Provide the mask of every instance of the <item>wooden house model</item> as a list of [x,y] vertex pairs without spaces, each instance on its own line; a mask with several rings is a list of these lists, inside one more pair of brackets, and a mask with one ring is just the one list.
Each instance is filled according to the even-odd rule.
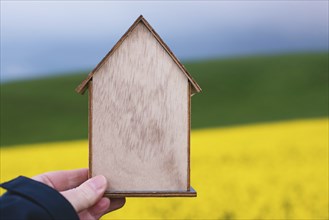
[[106,195],[110,197],[139,196],[196,196],[196,192],[190,187],[190,146],[191,96],[201,91],[201,89],[188,72],[146,20],[141,15],[96,67],[75,90],[82,95],[88,88],[89,102],[89,160],[90,176],[103,175],[108,179],[109,184]]

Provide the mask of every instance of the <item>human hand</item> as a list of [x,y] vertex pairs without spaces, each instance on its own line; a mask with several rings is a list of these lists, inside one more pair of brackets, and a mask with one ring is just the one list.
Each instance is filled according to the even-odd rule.
[[125,198],[111,199],[111,200],[103,196],[105,191],[107,187],[107,179],[103,176],[98,176],[88,179],[88,169],[76,169],[78,170],[60,171],[49,172],[42,174],[38,175],[32,178],[37,181],[41,182],[55,189],[61,193],[72,205],[78,214],[80,219],[84,219],[93,220],[99,219],[102,215],[120,208],[125,204]]

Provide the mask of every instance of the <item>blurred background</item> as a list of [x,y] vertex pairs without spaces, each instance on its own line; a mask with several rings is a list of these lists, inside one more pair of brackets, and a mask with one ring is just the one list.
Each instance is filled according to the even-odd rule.
[[131,2],[53,1],[1,1],[1,170],[0,177],[2,182],[20,175],[30,176],[51,170],[70,169],[88,166],[87,95],[82,96],[75,93],[74,89],[108,52],[140,14],[144,16],[182,62],[204,91],[192,97],[191,183],[198,193],[198,197],[191,199],[177,198],[163,199],[128,199],[124,209],[106,215],[104,219],[258,219],[328,219],[328,70],[329,66],[328,55],[328,1],[180,1],[176,2],[148,1]]

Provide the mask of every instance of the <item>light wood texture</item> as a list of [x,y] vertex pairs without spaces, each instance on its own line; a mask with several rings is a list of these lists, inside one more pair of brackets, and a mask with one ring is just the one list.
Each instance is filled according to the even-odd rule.
[[114,46],[95,68],[91,71],[87,77],[76,89],[77,93],[83,94],[87,88],[88,87],[88,83],[92,78],[95,73],[102,67],[106,61],[121,45],[124,41],[133,31],[140,23],[144,24],[145,26],[159,43],[168,54],[181,70],[185,75],[191,84],[192,85],[191,94],[192,95],[196,93],[201,92],[201,88],[198,84],[189,73],[182,63],[179,60],[173,53],[170,49],[157,33],[146,20],[142,15],[140,15],[130,28],[127,31]]
[[108,193],[110,192],[105,192],[105,196],[110,198],[114,198],[133,197],[196,197],[197,195],[196,191],[191,187],[190,186],[190,190],[184,191],[179,191],[173,192],[175,191],[161,192],[154,191],[144,192],[114,192]]
[[143,22],[139,22],[129,35],[113,53],[104,60],[102,66],[95,71],[92,82],[92,138],[91,171],[93,176],[100,174],[105,175],[109,182],[108,191],[140,192],[161,192],[165,194],[169,192],[187,192],[189,187],[188,159],[189,137],[189,81],[184,73]]

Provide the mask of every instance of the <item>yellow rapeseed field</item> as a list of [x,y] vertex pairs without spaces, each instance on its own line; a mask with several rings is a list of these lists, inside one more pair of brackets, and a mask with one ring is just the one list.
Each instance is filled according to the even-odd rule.
[[[328,219],[328,119],[315,119],[234,127],[229,128],[207,129],[192,132],[191,183],[198,193],[198,198],[128,198],[126,205],[123,209],[106,215],[103,219],[152,219],[156,218],[177,219]],[[88,161],[88,144],[86,140],[80,141],[64,142],[18,146],[1,149],[1,182],[5,181],[20,175],[32,176],[36,174],[52,170],[69,169],[87,167]]]

